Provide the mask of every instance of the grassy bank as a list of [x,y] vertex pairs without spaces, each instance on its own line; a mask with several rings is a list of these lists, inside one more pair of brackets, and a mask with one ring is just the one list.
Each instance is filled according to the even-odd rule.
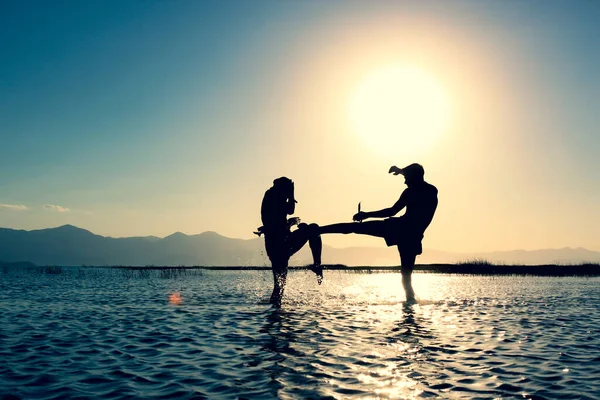
[[[529,265],[509,265],[495,264],[485,261],[474,261],[454,264],[424,264],[415,266],[414,272],[452,274],[481,275],[525,275],[548,276],[600,276],[600,263],[565,264]],[[177,273],[184,273],[193,270],[271,270],[270,266],[179,266],[175,267],[163,266],[114,266],[110,268],[124,269],[131,271],[149,271],[156,270]],[[371,273],[400,272],[400,266],[349,266],[338,264],[324,265],[324,270],[335,270],[356,273]],[[300,270],[308,268],[304,266],[291,266],[290,270]]]

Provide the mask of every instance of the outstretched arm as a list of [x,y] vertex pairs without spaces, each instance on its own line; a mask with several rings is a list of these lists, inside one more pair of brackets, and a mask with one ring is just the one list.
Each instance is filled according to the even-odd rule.
[[385,218],[390,217],[396,215],[400,211],[406,206],[406,201],[404,193],[393,206],[388,208],[370,212],[359,212],[353,216],[353,221],[361,221],[368,218]]

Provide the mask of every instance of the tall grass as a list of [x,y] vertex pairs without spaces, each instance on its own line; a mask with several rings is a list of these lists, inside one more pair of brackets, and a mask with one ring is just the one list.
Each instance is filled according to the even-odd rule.
[[460,261],[454,265],[463,266],[469,266],[486,267],[490,267],[494,266],[503,265],[504,264],[498,263],[499,264],[494,264],[488,260],[484,259],[479,259],[475,258],[473,259],[469,259],[462,261]]
[[140,267],[116,266],[111,268],[118,269],[123,277],[127,279],[151,279],[155,278],[164,279],[173,279],[188,276],[203,276],[204,271],[198,268],[182,266],[170,267],[158,267],[154,266]]
[[44,267],[39,267],[38,271],[39,271],[40,274],[50,274],[55,275],[62,274],[63,272],[63,268],[59,266],[46,266]]

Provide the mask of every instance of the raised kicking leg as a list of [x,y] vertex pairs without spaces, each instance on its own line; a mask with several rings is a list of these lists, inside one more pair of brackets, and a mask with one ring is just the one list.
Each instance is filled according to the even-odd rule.
[[[332,234],[330,233],[347,234],[352,233],[384,238],[389,232],[384,221],[368,221],[366,222],[360,222],[340,223],[322,226],[319,230],[321,234]],[[416,253],[405,251],[400,253],[401,265],[402,283],[405,293],[407,301],[415,301],[415,294],[412,285],[412,274],[416,258]]]
[[384,225],[384,221],[367,221],[365,222],[359,222],[339,223],[322,226],[318,229],[321,234],[331,234],[335,233],[340,234],[349,234],[351,233],[360,234],[384,238],[386,234],[386,226]]
[[298,226],[298,229],[290,234],[288,241],[290,249],[290,256],[294,254],[298,251],[308,242],[310,247],[313,259],[313,264],[310,269],[316,274],[318,283],[321,284],[323,278],[321,261],[322,247],[322,241],[319,232],[319,226],[316,224],[307,224],[303,223]]

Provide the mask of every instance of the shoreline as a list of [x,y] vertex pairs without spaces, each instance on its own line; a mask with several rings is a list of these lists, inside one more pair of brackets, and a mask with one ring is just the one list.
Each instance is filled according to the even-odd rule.
[[[558,264],[525,265],[511,264],[493,264],[483,261],[481,262],[470,262],[454,264],[417,264],[413,271],[417,273],[500,276],[504,275],[541,276],[585,276],[589,277],[600,276],[600,263]],[[70,266],[49,265],[43,266],[30,263],[4,263],[0,265],[0,270],[7,272],[11,270],[38,270],[47,274],[58,274],[63,272],[63,268],[68,269],[111,269],[129,271],[162,271],[169,274],[185,273],[191,271],[270,271],[271,267],[266,265],[260,266],[162,266],[153,265],[141,266],[113,265],[102,265],[94,266],[90,265]],[[323,271],[342,271],[350,273],[401,273],[401,266],[348,266],[341,264],[323,264]],[[289,270],[293,271],[302,270],[309,270],[308,266],[290,266]]]
[[[475,264],[464,263],[466,264],[419,264],[414,267],[414,272],[448,274],[481,275],[524,275],[547,276],[600,276],[600,264],[588,263],[569,265],[550,264],[536,265],[509,265]],[[109,268],[135,270],[202,270],[225,271],[238,271],[271,270],[270,266],[109,266],[100,268]],[[323,270],[336,271],[344,271],[356,273],[388,273],[401,272],[401,266],[349,266],[337,264],[323,265]],[[307,270],[308,266],[290,266],[289,270]]]

